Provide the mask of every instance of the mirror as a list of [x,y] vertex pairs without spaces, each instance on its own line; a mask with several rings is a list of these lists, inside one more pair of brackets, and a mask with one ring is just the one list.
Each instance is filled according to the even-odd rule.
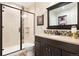
[[77,25],[78,24],[78,20],[77,22],[78,19],[77,17],[78,13],[78,9],[77,6],[78,6],[77,2],[72,3],[66,2],[61,2],[63,3],[59,3],[55,5],[48,8],[48,27],[57,26],[64,26],[68,25],[66,26],[71,25]]
[[77,16],[76,18],[77,14],[77,3],[73,3],[66,5],[59,8],[57,8],[53,10],[52,9],[49,13],[49,24],[50,26],[59,25],[64,25],[77,24]]

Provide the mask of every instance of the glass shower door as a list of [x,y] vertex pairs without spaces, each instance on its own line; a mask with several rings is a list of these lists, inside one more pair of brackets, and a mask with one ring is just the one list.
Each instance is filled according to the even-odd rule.
[[34,45],[34,15],[30,13],[24,12],[23,13],[23,17],[22,18],[23,22],[21,23],[23,23],[22,28],[23,26],[23,34],[22,45],[22,49],[26,48],[26,49],[30,47],[33,47]]
[[2,46],[3,48],[2,55],[4,55],[15,51],[20,50],[20,30],[19,32],[20,26],[20,10],[19,10],[9,7],[3,5],[2,19],[2,27],[3,25],[2,31],[3,35],[2,33]]

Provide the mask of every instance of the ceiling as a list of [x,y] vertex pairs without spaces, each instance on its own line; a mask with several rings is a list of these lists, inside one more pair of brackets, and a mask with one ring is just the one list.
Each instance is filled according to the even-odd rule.
[[24,6],[22,7],[28,8],[33,5],[34,5],[35,2],[14,2],[12,3],[16,4],[20,6]]
[[33,6],[37,6],[37,8],[39,4],[40,6],[48,4],[50,2],[14,2],[14,4],[16,4],[20,6],[22,6],[26,8],[33,7]]
[[14,6],[22,7],[23,5],[24,8],[28,8],[33,5],[34,5],[35,2],[1,2],[3,4],[9,5],[12,6],[16,7]]
[[24,6],[22,7],[28,8],[35,5],[38,7],[38,5],[42,6],[43,4],[43,6],[49,4],[49,6],[53,5],[59,2],[14,2],[14,4],[16,4],[20,6]]
[[37,6],[37,7],[41,6],[45,6],[49,4],[50,5],[56,4],[53,2],[4,2],[3,4],[11,5],[15,7],[14,5],[16,5],[20,7],[24,6],[22,7],[26,8],[33,7]]

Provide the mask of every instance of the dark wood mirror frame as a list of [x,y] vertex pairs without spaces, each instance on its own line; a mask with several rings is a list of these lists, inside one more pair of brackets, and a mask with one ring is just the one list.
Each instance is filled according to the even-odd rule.
[[[77,24],[68,25],[63,25],[51,26],[49,24],[49,11],[50,11],[57,8],[64,6],[68,4],[72,3],[74,2],[61,2],[59,3],[58,3],[54,5],[47,8],[47,15],[48,19],[47,23],[48,21],[47,27],[48,25],[47,29],[72,29],[70,28],[74,25],[78,28],[76,29],[79,29],[79,19],[78,14],[79,16],[79,12],[78,10],[77,13],[78,11],[77,16]],[[77,2],[78,7],[77,5],[77,9],[79,10],[79,6],[78,8],[79,4],[79,2]]]

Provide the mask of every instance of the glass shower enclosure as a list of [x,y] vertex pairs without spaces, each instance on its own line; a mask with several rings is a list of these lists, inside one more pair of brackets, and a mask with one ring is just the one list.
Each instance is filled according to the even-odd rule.
[[[33,45],[29,43],[34,43],[34,13],[32,13],[25,11],[20,10],[16,8],[11,7],[3,4],[1,4],[2,6],[2,11],[0,11],[1,12],[3,13],[1,14],[0,15],[2,15],[2,20],[1,18],[2,22],[2,26],[1,24],[2,28],[2,36],[1,34],[2,38],[1,40],[3,41],[0,43],[1,46],[2,44],[2,48],[1,47],[0,49],[2,49],[2,54],[2,55],[6,55],[12,53],[23,49],[29,46],[29,45]],[[24,14],[27,16],[25,17],[21,16]]]
[[8,54],[8,53],[16,51],[20,49],[20,44],[19,46],[20,42],[20,30],[19,32],[20,26],[20,11],[16,9],[8,7],[3,5],[2,8],[3,8],[2,11],[3,9],[2,16],[2,24],[3,28],[2,29],[2,34],[3,32],[2,36],[3,40],[2,38],[2,43],[3,47],[2,45],[3,50],[3,52],[2,50],[3,55]]

